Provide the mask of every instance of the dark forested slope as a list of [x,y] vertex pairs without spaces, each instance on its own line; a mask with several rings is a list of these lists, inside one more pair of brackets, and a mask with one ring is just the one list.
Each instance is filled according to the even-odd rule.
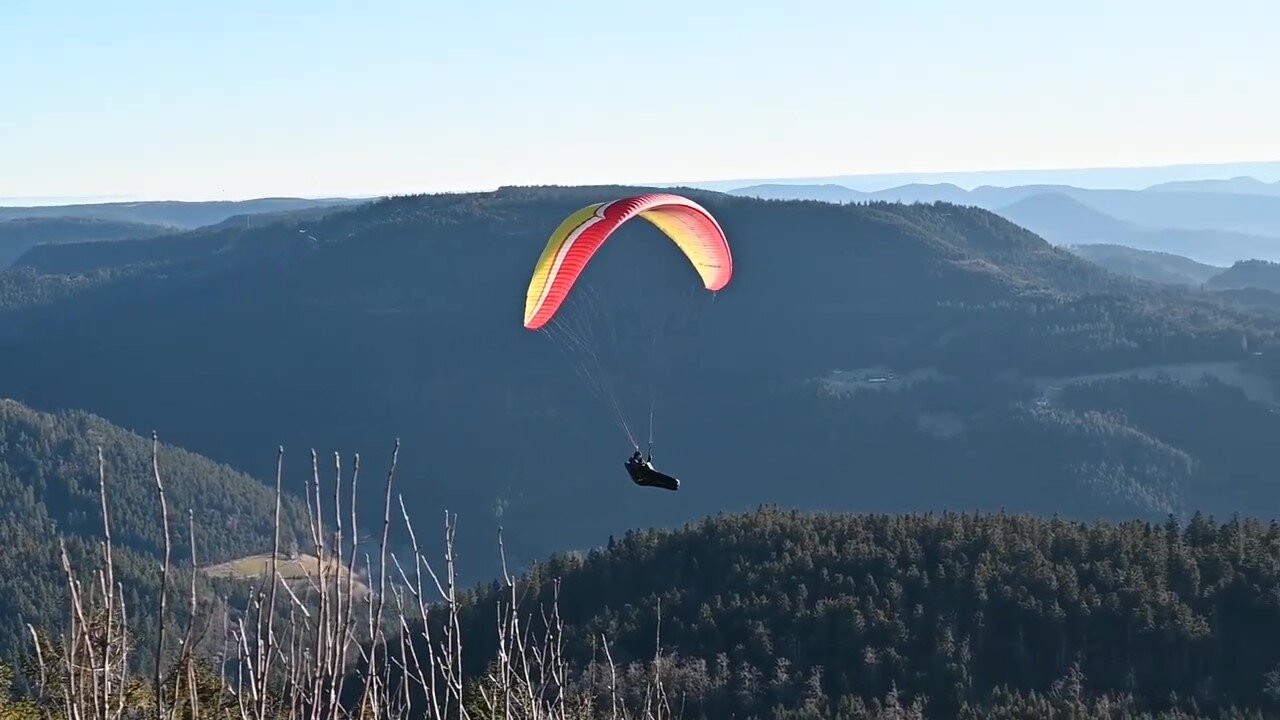
[[42,244],[107,241],[131,238],[147,238],[171,232],[172,228],[152,224],[69,217],[53,217],[0,220],[0,270],[12,264],[32,248]]
[[[1228,707],[1269,716],[1280,711],[1280,608],[1280,527],[1251,521],[1216,522],[1198,515],[1186,522],[1091,524],[1003,515],[943,514],[897,516],[807,515],[764,508],[750,514],[710,518],[677,531],[631,532],[588,554],[557,556],[533,573],[521,607],[535,615],[550,608],[553,579],[558,579],[559,614],[568,629],[570,653],[580,662],[602,658],[599,640],[608,637],[620,679],[639,680],[629,665],[654,658],[659,619],[666,692],[688,717],[863,717],[851,711],[897,692],[902,704],[922,698],[928,718],[993,717],[1051,717],[1131,717],[1178,708],[1211,717]],[[482,669],[493,651],[495,608],[505,588],[494,587],[469,600],[462,627],[472,673]]]
[[[1164,363],[1233,362],[1274,342],[1275,320],[1222,307],[1209,297],[1135,284],[1092,265],[987,211],[944,204],[773,202],[697,192],[731,237],[737,270],[731,286],[712,299],[671,244],[642,222],[623,228],[587,269],[580,298],[614,302],[634,324],[596,325],[617,338],[623,360],[606,376],[621,393],[640,395],[654,379],[659,392],[633,404],[635,433],[645,440],[649,400],[655,403],[656,458],[686,482],[675,496],[632,488],[620,466],[630,447],[555,344],[520,327],[520,311],[530,270],[551,229],[572,210],[631,190],[610,188],[510,188],[491,193],[393,198],[307,221],[244,229],[230,225],[152,240],[45,249],[39,269],[87,275],[48,275],[29,268],[0,275],[0,293],[10,298],[0,316],[0,391],[42,408],[83,407],[131,427],[158,427],[177,443],[265,478],[276,445],[357,451],[378,463],[396,436],[404,440],[399,488],[416,516],[444,507],[461,512],[469,542],[488,542],[499,523],[506,526],[513,558],[526,559],[636,525],[682,521],[709,512],[775,502],[830,508],[999,507],[1046,512],[1067,508],[1081,515],[1189,512],[1199,466],[1173,446],[1113,417],[1093,417],[1086,409],[1031,413],[1036,377],[1063,377]],[[652,374],[635,372],[627,360],[649,324],[670,316],[682,321],[662,338],[662,357]],[[901,378],[875,387],[859,385],[852,400],[828,382],[833,369],[892,368]],[[1247,491],[1256,512],[1272,506],[1261,495],[1266,468],[1258,467]],[[1028,433],[1045,452],[1018,454],[1008,438]],[[1028,467],[1038,468],[1035,491],[1021,487]]]
[[[148,626],[159,582],[157,558],[163,557],[164,542],[159,499],[151,458],[151,441],[82,412],[42,414],[12,401],[0,400],[0,567],[0,653],[8,654],[30,641],[24,622],[51,633],[64,624],[68,606],[66,582],[59,560],[59,542],[65,542],[77,571],[99,566],[103,533],[97,447],[102,448],[112,535],[120,576],[142,627]],[[169,509],[174,560],[181,567],[191,555],[187,512],[194,512],[197,561],[201,564],[270,551],[273,538],[274,492],[261,482],[199,456],[164,443],[159,446],[158,462]],[[284,499],[282,535],[285,543],[306,538],[306,520],[299,502]],[[289,480],[291,490],[300,490],[309,462],[300,454]]]

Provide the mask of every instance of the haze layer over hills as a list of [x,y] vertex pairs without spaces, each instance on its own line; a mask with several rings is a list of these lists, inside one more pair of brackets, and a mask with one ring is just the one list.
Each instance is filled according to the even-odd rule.
[[872,191],[857,190],[837,184],[768,184],[733,188],[732,194],[775,199],[809,199],[840,203],[874,201],[911,202],[948,202],[987,208],[1061,245],[1110,244],[1181,255],[1202,263],[1226,266],[1240,259],[1280,259],[1280,181],[1265,182],[1254,177],[1241,176],[1229,179],[1171,181],[1139,189],[1086,188],[1060,184],[1026,185],[1003,187],[984,185],[967,189],[949,183],[911,184]]

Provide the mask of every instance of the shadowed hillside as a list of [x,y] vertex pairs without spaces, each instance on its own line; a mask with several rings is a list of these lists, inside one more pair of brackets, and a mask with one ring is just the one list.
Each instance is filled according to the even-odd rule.
[[[93,569],[101,566],[102,512],[99,480],[105,478],[114,551],[121,568],[119,573],[141,621],[153,621],[159,580],[155,562],[163,556],[164,542],[151,441],[84,412],[40,413],[10,400],[0,400],[0,537],[0,653],[8,655],[31,640],[25,622],[50,632],[65,626],[66,579],[59,559],[59,543],[65,543],[74,568]],[[188,512],[194,512],[197,562],[203,564],[271,550],[274,506],[272,491],[260,481],[192,453],[166,444],[158,446],[158,462],[169,510],[173,558],[177,567],[189,567],[191,554]],[[305,514],[299,502],[287,498],[283,508],[282,536],[286,544],[306,538]],[[291,472],[288,490],[295,494],[302,486],[300,453],[298,471]],[[103,454],[101,473],[96,451],[99,446]]]
[[[950,205],[783,203],[691,192],[719,218],[732,242],[737,269],[731,285],[712,299],[671,244],[643,223],[625,227],[589,266],[580,297],[610,303],[621,323],[596,319],[593,353],[617,350],[605,376],[626,405],[637,442],[647,440],[648,408],[654,407],[655,458],[684,481],[678,495],[633,488],[620,466],[631,446],[557,344],[519,325],[528,274],[551,229],[568,213],[627,188],[509,188],[493,193],[394,198],[311,220],[238,230],[231,226],[142,241],[43,249],[41,268],[94,273],[78,277],[9,272],[0,283],[12,299],[0,317],[0,390],[41,408],[83,407],[132,427],[161,427],[176,443],[267,478],[274,445],[352,450],[381,459],[389,437],[403,438],[402,489],[411,508],[446,507],[469,517],[464,546],[481,548],[505,524],[514,563],[635,525],[683,521],[704,513],[777,502],[807,507],[878,509],[1017,506],[1024,511],[1120,515],[1186,512],[1201,472],[1180,449],[1116,418],[1095,419],[1085,413],[1027,414],[1040,394],[1034,381],[1167,363],[1236,362],[1274,342],[1275,322],[1220,306],[1207,297],[1134,285],[986,211]],[[634,360],[648,330],[671,317],[653,367]],[[888,368],[896,379],[831,391],[832,371],[856,378]],[[1045,451],[1025,456],[1007,452],[1010,427],[1029,434]],[[1007,485],[1027,467],[1039,467],[1040,488],[1024,494]],[[1241,495],[1273,504],[1260,466]],[[1192,490],[1170,488],[1154,467],[1177,466]]]
[[8,267],[30,249],[41,244],[106,241],[133,238],[146,238],[172,232],[172,228],[152,224],[80,218],[53,217],[0,220],[0,269]]
[[1069,251],[1117,274],[1158,283],[1184,285],[1200,285],[1223,271],[1223,267],[1207,265],[1174,254],[1135,249],[1121,245],[1101,244],[1083,244],[1066,247]]
[[[601,641],[608,638],[613,671],[627,683],[631,708],[644,699],[637,691],[660,642],[666,694],[686,717],[911,717],[863,714],[879,703],[923,704],[923,717],[1117,717],[1180,710],[1194,717],[1215,717],[1233,707],[1250,714],[1280,711],[1280,649],[1269,639],[1280,630],[1280,527],[1257,522],[1216,522],[1198,515],[1188,522],[1089,524],[1001,515],[956,514],[891,516],[805,515],[766,508],[749,514],[710,518],[673,532],[630,532],[598,550],[553,558],[518,586],[525,611],[549,612],[556,592],[569,654],[583,666],[594,658],[608,678]],[[474,673],[496,652],[494,613],[511,591],[496,585],[469,602],[462,626]]]

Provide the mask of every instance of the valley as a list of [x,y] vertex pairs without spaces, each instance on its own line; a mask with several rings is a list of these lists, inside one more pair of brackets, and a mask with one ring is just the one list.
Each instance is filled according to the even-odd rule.
[[1274,138],[1277,2],[862,5],[836,2],[503,3],[120,3],[0,3],[0,720],[1271,720],[1280,706],[1280,163]]
[[[461,514],[460,546],[479,556],[467,569],[479,580],[496,570],[491,540],[503,526],[510,561],[519,566],[555,550],[586,546],[636,525],[682,523],[709,512],[773,503],[805,508],[889,511],[966,506],[1110,517],[1271,507],[1262,465],[1232,494],[1114,507],[1079,497],[1070,422],[1094,422],[1073,414],[1051,421],[1062,455],[1038,494],[1021,499],[1006,486],[964,481],[989,474],[1002,456],[973,454],[999,427],[1043,424],[1020,409],[1066,380],[1158,375],[1161,367],[1188,379],[1205,369],[1248,392],[1245,403],[1270,398],[1265,364],[1256,380],[1231,368],[1275,347],[1278,324],[1208,296],[1144,286],[1116,277],[985,211],[945,205],[832,206],[698,194],[733,237],[741,273],[715,300],[689,295],[688,276],[666,246],[631,228],[595,264],[585,283],[624,322],[656,327],[664,316],[681,320],[663,339],[659,365],[632,363],[626,337],[594,344],[635,436],[648,436],[647,405],[657,407],[652,428],[657,460],[686,480],[678,498],[641,494],[619,505],[616,494],[631,491],[620,466],[629,442],[557,345],[519,327],[517,301],[533,254],[553,221],[589,199],[628,188],[512,188],[489,193],[387,199],[311,220],[289,219],[259,227],[222,226],[151,239],[42,248],[39,264],[0,275],[16,298],[0,318],[0,393],[44,410],[87,409],[129,428],[162,428],[174,442],[263,479],[273,476],[274,447],[384,459],[396,438],[403,442],[400,492],[414,513],[443,507]],[[931,374],[885,378],[893,396],[835,404],[808,381],[835,367],[932,368]],[[921,416],[964,425],[968,449],[919,425]],[[636,284],[620,279],[639,270],[668,298],[642,306]],[[49,298],[23,290],[34,279],[62,288]],[[1146,432],[1120,424],[1114,451],[1121,459],[1128,432]],[[1178,396],[1167,412],[1193,412],[1194,400]],[[76,273],[91,269],[103,279],[82,285]],[[574,508],[575,523],[559,522],[565,508]]]

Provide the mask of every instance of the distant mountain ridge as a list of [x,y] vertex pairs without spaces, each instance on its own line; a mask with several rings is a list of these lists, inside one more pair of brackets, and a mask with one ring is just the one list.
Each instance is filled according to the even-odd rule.
[[[1188,230],[1211,229],[1280,236],[1280,196],[1194,191],[1177,192],[1087,189],[1063,185],[983,186],[967,190],[948,184],[931,185],[911,184],[879,191],[848,194],[844,201],[929,202],[939,201],[980,207],[995,211],[1034,196],[1050,194],[1062,195],[1118,220],[1149,228]],[[769,199],[823,199],[837,196],[836,186],[824,185],[820,191],[801,185],[771,185],[741,188],[729,194],[754,197],[767,190]]]
[[1183,285],[1199,285],[1225,270],[1221,267],[1202,264],[1178,255],[1137,249],[1119,245],[1097,243],[1066,246],[1068,250],[1115,273],[1153,282]]
[[950,183],[966,187],[1062,184],[1091,188],[1110,188],[1140,190],[1163,183],[1212,179],[1226,179],[1249,176],[1272,182],[1280,181],[1280,161],[1254,161],[1256,162],[1181,164],[1158,166],[950,171],[878,173],[781,178],[746,178],[712,181],[686,181],[678,183],[654,183],[666,186],[684,186],[728,192],[755,185],[797,185],[834,184],[869,192],[914,183],[929,184]]
[[117,202],[52,206],[0,207],[0,221],[22,218],[70,217],[163,225],[187,229],[219,223],[235,215],[297,211],[320,207],[344,207],[362,203],[368,200],[339,198],[329,199],[276,198],[261,198],[241,201],[161,201]]
[[1093,209],[1084,203],[1066,195],[1053,193],[1032,196],[996,210],[999,214],[1057,244],[1064,245],[1104,244],[1125,246],[1139,250],[1166,253],[1186,257],[1198,263],[1225,267],[1242,258],[1280,258],[1280,238],[1276,238],[1217,230],[1182,230],[1149,228],[1122,221]]
[[1044,193],[1025,197],[997,210],[998,214],[1053,242],[1061,242],[1068,237],[1073,244],[1115,242],[1133,232],[1134,228],[1129,224],[1098,211],[1069,196],[1056,193]]
[[1211,191],[1198,184],[1176,186],[1183,189],[1097,190],[1060,185],[1034,185],[1007,187],[981,186],[968,191],[953,185],[908,185],[872,192],[863,192],[834,185],[813,186],[776,184],[735,189],[731,194],[770,199],[800,199],[830,202],[948,202],[985,208],[1010,219],[1057,244],[1107,243],[1181,255],[1202,263],[1225,266],[1242,259],[1280,260],[1280,195]]
[[1264,182],[1253,177],[1241,176],[1225,180],[1219,179],[1193,180],[1174,181],[1151,186],[1146,190],[1168,192],[1215,192],[1245,194],[1274,195],[1280,195],[1280,181]]

